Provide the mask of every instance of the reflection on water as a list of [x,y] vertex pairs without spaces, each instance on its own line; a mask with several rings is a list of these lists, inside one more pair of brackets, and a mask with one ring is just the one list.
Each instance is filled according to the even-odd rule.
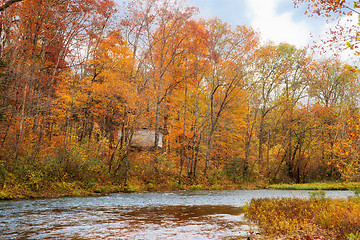
[[[100,197],[45,199],[14,201],[0,201],[0,239],[116,239],[244,239],[253,228],[244,220],[242,206],[253,198],[266,197],[294,197],[305,198],[309,196],[308,191],[276,191],[272,190],[244,191],[210,191],[163,193],[137,193],[127,194],[123,193]],[[346,191],[328,191],[326,196],[335,198],[349,196],[353,193]]]

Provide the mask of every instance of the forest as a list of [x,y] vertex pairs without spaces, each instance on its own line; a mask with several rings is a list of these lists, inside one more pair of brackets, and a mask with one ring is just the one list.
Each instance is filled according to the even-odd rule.
[[[335,57],[320,57],[307,48],[301,49],[286,43],[277,44],[261,41],[261,33],[249,26],[233,26],[218,18],[202,19],[198,17],[199,10],[182,1],[170,0],[132,0],[122,5],[110,0],[1,0],[0,51],[0,198],[53,194],[63,192],[87,191],[92,192],[201,188],[220,189],[227,188],[260,187],[270,183],[303,183],[317,181],[360,181],[360,160],[359,69]],[[314,14],[341,13],[343,1],[319,1],[322,7],[310,6]],[[340,47],[349,48],[358,56],[359,32],[355,29],[355,39],[348,31],[340,31],[346,35],[336,37],[345,39]],[[145,129],[154,133],[151,139],[152,147],[134,147],[133,142],[138,132]],[[358,6],[355,1],[352,11],[345,14],[357,13]]]

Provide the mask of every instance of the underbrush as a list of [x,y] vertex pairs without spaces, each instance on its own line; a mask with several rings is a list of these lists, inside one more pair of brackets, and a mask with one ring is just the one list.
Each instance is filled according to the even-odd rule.
[[293,184],[277,184],[271,185],[268,187],[272,189],[289,190],[351,190],[360,189],[360,182],[317,182],[313,183]]
[[311,196],[309,200],[288,198],[274,199],[267,198],[259,199],[253,199],[245,209],[247,218],[257,224],[262,229],[262,233],[268,239],[282,237],[288,239],[355,239],[360,239],[360,198],[356,197],[350,198],[346,200],[342,199],[333,200],[324,198],[323,194],[316,194]]
[[230,190],[242,188],[235,184],[225,178],[219,179],[215,182],[210,178],[202,177],[195,180],[184,178],[181,184],[175,180],[161,181],[156,180],[152,181],[146,181],[140,176],[134,176],[128,179],[126,184],[109,175],[109,176],[98,175],[93,173],[89,175],[88,179],[78,179],[70,176],[66,176],[61,178],[51,178],[46,174],[39,174],[35,173],[26,178],[21,178],[12,173],[8,174],[6,179],[0,187],[0,200],[15,199],[40,198],[47,198],[73,196],[87,196],[100,195],[119,192],[134,192],[157,191],[199,190]]

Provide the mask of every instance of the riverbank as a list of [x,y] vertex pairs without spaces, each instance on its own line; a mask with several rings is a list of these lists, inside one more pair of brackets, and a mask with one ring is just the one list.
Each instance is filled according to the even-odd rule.
[[271,189],[286,190],[353,190],[360,189],[360,182],[316,182],[312,183],[294,184],[278,184],[270,185],[267,187]]
[[151,192],[172,191],[187,190],[191,191],[202,190],[231,190],[254,189],[266,189],[266,185],[262,183],[248,183],[240,185],[239,184],[235,184],[229,181],[224,181],[220,183],[212,184],[206,181],[206,184],[180,184],[176,182],[171,183],[157,184],[147,183],[147,184],[138,182],[126,184],[128,185],[109,183],[99,183],[95,182],[91,184],[85,183],[78,181],[71,181],[69,182],[63,181],[61,182],[43,182],[35,186],[31,186],[24,184],[14,184],[11,186],[6,186],[0,190],[0,200],[30,199],[35,198],[47,198],[70,197],[98,196],[122,192]]
[[146,184],[137,182],[126,185],[110,183],[85,183],[78,181],[71,181],[69,182],[64,181],[60,182],[43,182],[36,185],[17,184],[15,183],[10,186],[6,186],[0,190],[0,200],[26,199],[37,198],[77,197],[86,196],[98,196],[121,192],[145,192],[168,191],[191,190],[244,190],[265,189],[288,190],[355,190],[360,189],[360,182],[324,182],[301,184],[286,184],[268,185],[261,182],[256,182],[239,184],[235,184],[229,181],[225,181],[214,184],[208,181],[202,181],[206,184],[180,184],[176,182],[172,183],[156,184],[148,183]]

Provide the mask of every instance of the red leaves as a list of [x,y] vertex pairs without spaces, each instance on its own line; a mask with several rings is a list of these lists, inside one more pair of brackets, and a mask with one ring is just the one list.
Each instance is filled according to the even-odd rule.
[[296,7],[301,4],[305,2],[309,3],[308,4],[308,10],[305,14],[310,13],[308,14],[314,13],[318,13],[316,14],[321,15],[325,14],[325,15],[330,12],[337,13],[341,13],[345,10],[341,8],[347,7],[346,2],[345,0],[293,0],[294,3]]
[[[329,18],[333,21],[337,20],[335,27],[334,27],[328,31],[329,38],[325,40],[321,40],[321,44],[318,44],[317,48],[325,52],[329,52],[329,49],[335,52],[346,49],[346,46],[351,47],[350,48],[356,56],[360,54],[358,50],[360,42],[358,36],[360,29],[359,30],[360,19],[358,20],[358,24],[354,23],[351,23],[350,18],[347,18],[346,22],[343,21],[344,17],[348,16],[352,16],[353,14],[358,15],[360,14],[359,7],[360,1],[342,0],[293,0],[295,6],[304,3],[308,3],[308,8],[305,12],[305,14],[311,17],[315,14],[324,17]],[[349,42],[352,44],[345,44]],[[324,50],[324,44],[326,47]]]

